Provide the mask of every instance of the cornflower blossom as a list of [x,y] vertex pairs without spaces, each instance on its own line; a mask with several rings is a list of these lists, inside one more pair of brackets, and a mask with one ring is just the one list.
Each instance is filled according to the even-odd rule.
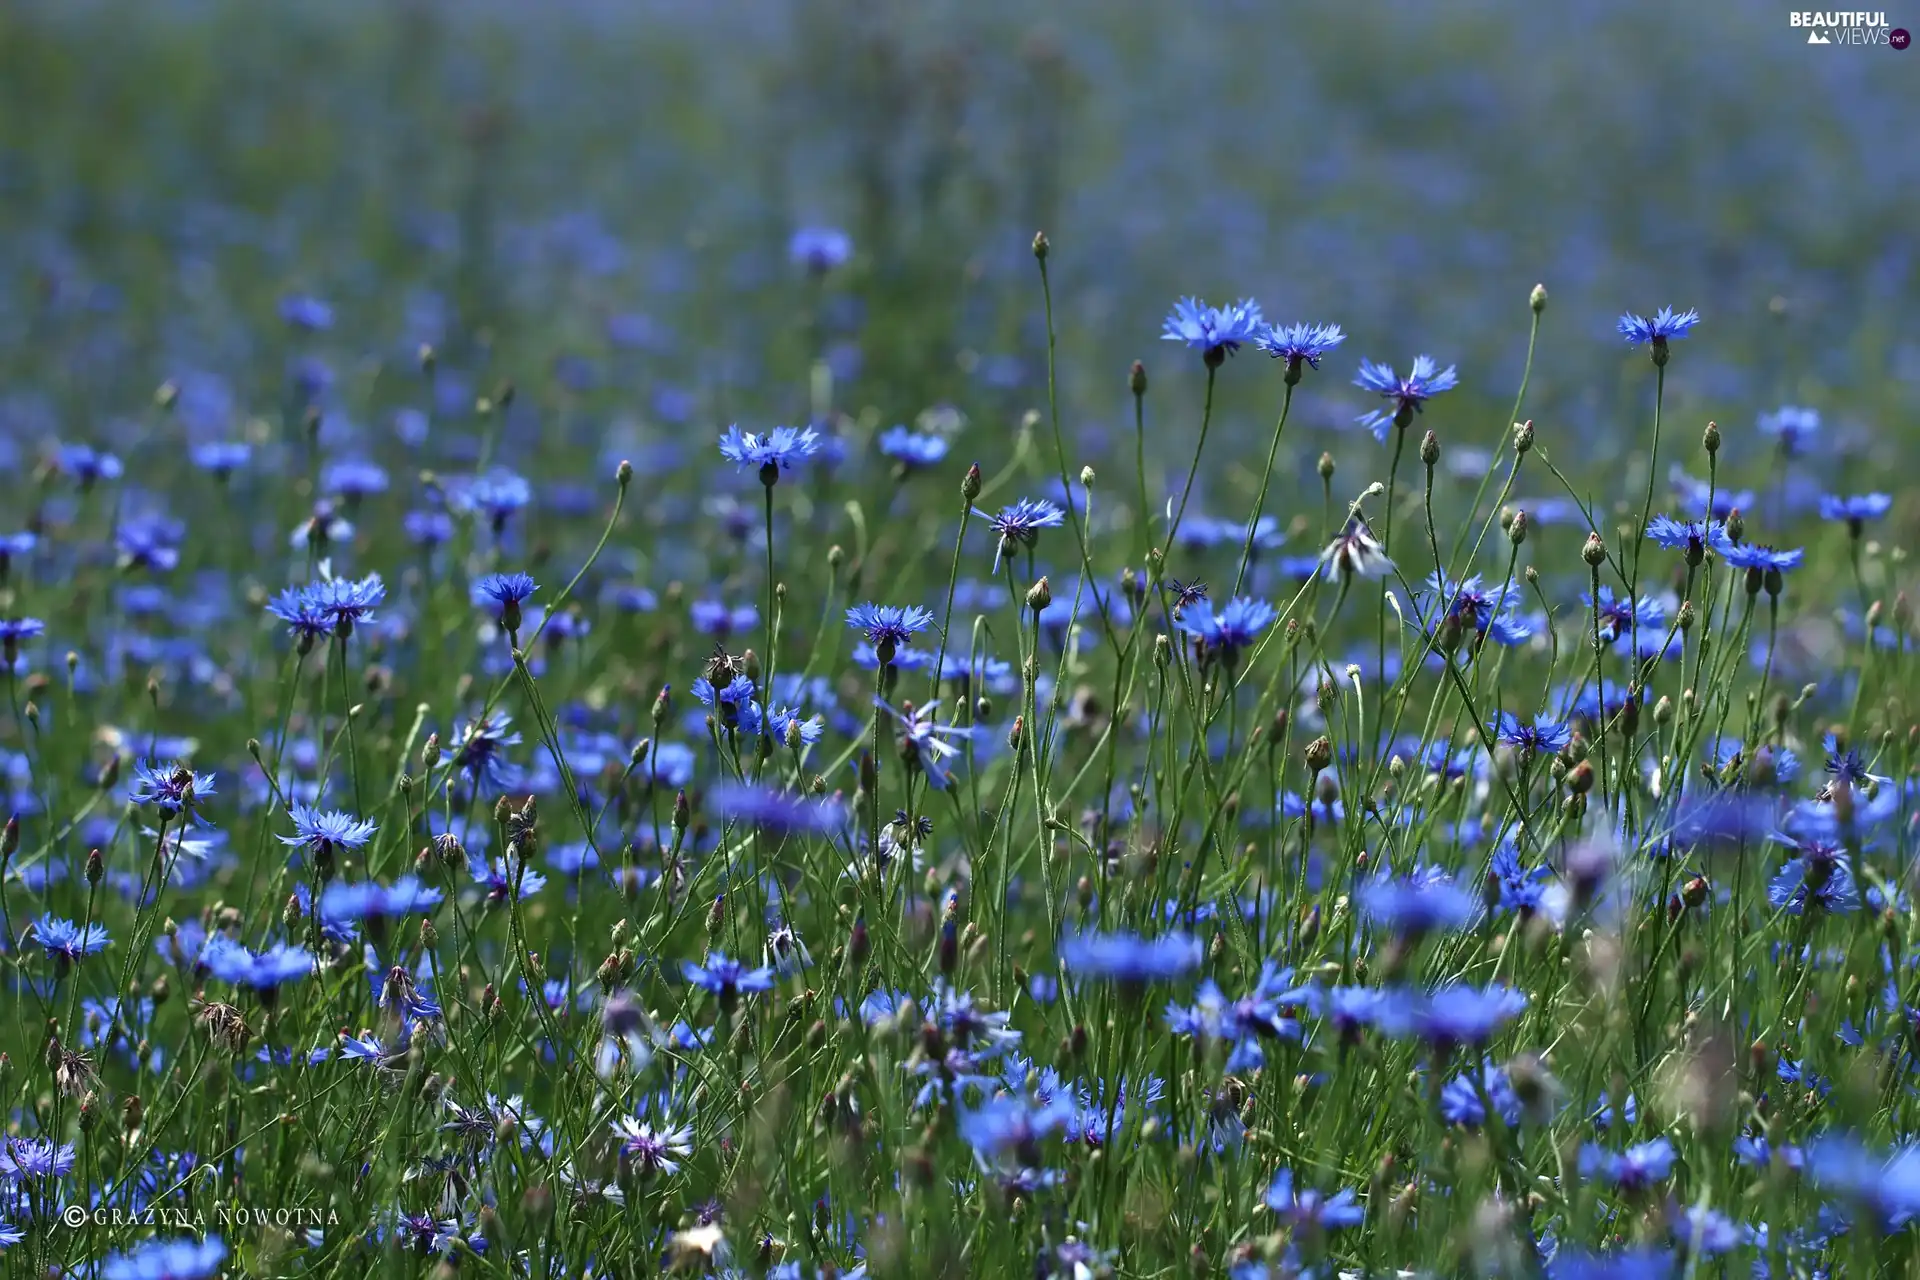
[[1441,369],[1433,357],[1423,354],[1416,357],[1404,379],[1390,366],[1363,359],[1354,380],[1354,386],[1373,392],[1390,403],[1360,416],[1357,423],[1370,429],[1377,439],[1384,442],[1389,428],[1405,428],[1431,398],[1458,386],[1458,378],[1455,365]]

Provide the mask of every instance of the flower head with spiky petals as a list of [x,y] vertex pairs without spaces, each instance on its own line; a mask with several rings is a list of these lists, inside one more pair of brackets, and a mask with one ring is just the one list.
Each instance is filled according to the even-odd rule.
[[1299,381],[1303,368],[1319,369],[1321,359],[1345,341],[1346,336],[1338,324],[1294,324],[1287,326],[1269,326],[1256,341],[1257,346],[1273,358],[1286,361],[1286,378],[1290,385]]
[[1189,348],[1201,351],[1206,364],[1215,368],[1244,344],[1256,342],[1262,337],[1266,327],[1258,304],[1251,297],[1225,307],[1211,307],[1193,296],[1176,301],[1163,326],[1162,340],[1181,342]]
[[932,612],[920,606],[883,605],[867,603],[848,608],[845,621],[850,628],[863,632],[883,662],[890,661],[900,646],[908,643],[912,636],[932,625],[934,620]]
[[1039,530],[1060,527],[1065,523],[1065,511],[1048,499],[1023,499],[1003,508],[998,514],[990,516],[976,508],[974,514],[988,521],[990,529],[997,535],[994,573],[998,572],[1002,560],[1017,547],[1033,548],[1037,543]]
[[1372,431],[1378,440],[1385,441],[1389,427],[1405,428],[1432,397],[1454,388],[1458,383],[1456,367],[1451,365],[1442,370],[1432,356],[1422,354],[1416,357],[1406,377],[1400,377],[1391,366],[1363,359],[1353,385],[1380,395],[1389,404],[1361,416],[1357,421]]
[[295,828],[296,835],[277,837],[281,843],[290,847],[303,849],[318,860],[324,861],[340,850],[356,850],[365,846],[377,830],[375,822],[355,818],[352,814],[342,811],[321,809],[296,800],[290,804],[289,813]]
[[753,466],[758,468],[763,484],[772,485],[782,470],[791,470],[793,466],[818,452],[821,438],[811,427],[798,429],[790,426],[776,426],[766,433],[743,432],[734,424],[723,435],[719,443],[721,455],[741,468]]
[[1650,319],[1634,313],[1623,313],[1616,322],[1616,331],[1631,345],[1653,345],[1657,353],[1667,342],[1687,336],[1700,320],[1698,312],[1692,309],[1677,313],[1670,307],[1664,307]]
[[167,815],[194,815],[201,800],[214,793],[214,773],[200,774],[177,762],[154,766],[142,760],[134,764],[135,783],[128,797],[133,804],[151,804]]

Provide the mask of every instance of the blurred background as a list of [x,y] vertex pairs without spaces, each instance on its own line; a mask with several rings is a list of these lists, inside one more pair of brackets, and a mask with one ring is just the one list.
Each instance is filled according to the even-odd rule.
[[[286,427],[289,381],[320,379],[327,449],[387,448],[422,342],[437,348],[435,396],[449,415],[501,378],[515,380],[514,436],[572,447],[538,463],[597,480],[603,453],[673,466],[720,424],[796,421],[821,407],[809,353],[822,354],[848,432],[909,421],[937,405],[968,423],[955,454],[993,465],[1025,410],[1044,401],[1044,340],[1032,232],[1051,235],[1066,420],[1086,461],[1131,456],[1128,362],[1148,361],[1153,452],[1170,471],[1189,455],[1200,401],[1198,359],[1157,336],[1174,297],[1258,298],[1271,320],[1337,321],[1351,336],[1299,404],[1284,465],[1317,495],[1312,462],[1326,448],[1383,472],[1379,446],[1350,422],[1371,403],[1348,383],[1358,358],[1458,363],[1463,388],[1426,415],[1451,448],[1500,444],[1526,347],[1530,287],[1551,291],[1528,410],[1556,458],[1631,466],[1646,431],[1648,369],[1611,331],[1619,311],[1696,306],[1705,320],[1669,374],[1669,401],[1691,442],[1707,416],[1723,423],[1730,461],[1770,466],[1750,432],[1757,415],[1788,401],[1824,412],[1823,464],[1844,472],[1908,458],[1920,364],[1913,193],[1920,188],[1920,52],[1807,44],[1783,4],[1139,2],[872,4],[862,0],[537,0],[250,3],[240,0],[15,0],[0,9],[0,428],[15,466],[30,466],[47,439],[86,440],[136,452],[172,431],[203,439]],[[1249,351],[1223,371],[1218,438],[1201,501],[1237,505],[1252,493],[1280,380]],[[844,227],[857,249],[851,267],[816,286],[787,261],[788,236],[814,223]],[[296,344],[275,309],[290,292],[326,299],[335,321],[322,337]],[[146,407],[162,379],[181,389],[177,418],[162,429]]]

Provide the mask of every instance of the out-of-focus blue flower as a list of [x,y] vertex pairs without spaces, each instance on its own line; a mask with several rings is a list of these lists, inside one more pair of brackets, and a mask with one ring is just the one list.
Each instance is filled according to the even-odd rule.
[[1590,1143],[1582,1148],[1579,1159],[1579,1170],[1582,1177],[1606,1182],[1623,1191],[1632,1192],[1645,1190],[1670,1176],[1677,1157],[1672,1142],[1663,1136],[1618,1152]]
[[1199,966],[1204,955],[1199,940],[1180,932],[1149,939],[1131,934],[1104,934],[1089,931],[1065,937],[1059,945],[1060,957],[1068,972],[1082,978],[1117,982],[1126,986],[1178,979]]
[[843,265],[850,259],[853,249],[851,238],[843,231],[829,226],[809,226],[795,230],[789,242],[789,257],[795,264],[816,275],[825,274]]
[[1402,877],[1376,876],[1360,889],[1358,899],[1361,910],[1369,920],[1392,933],[1408,936],[1416,936],[1435,931],[1461,928],[1471,923],[1478,914],[1479,904],[1474,896],[1461,889],[1441,872]]
[[775,834],[823,834],[839,830],[845,821],[844,810],[830,797],[801,796],[752,783],[731,783],[716,787],[709,793],[709,806],[724,820]]
[[1365,1220],[1365,1212],[1352,1188],[1343,1188],[1330,1197],[1317,1190],[1298,1186],[1292,1169],[1282,1168],[1276,1174],[1263,1197],[1265,1205],[1296,1233],[1336,1230],[1358,1226]]
[[1774,439],[1781,454],[1788,457],[1800,456],[1806,452],[1821,433],[1822,423],[1821,415],[1817,410],[1803,406],[1783,405],[1777,409],[1760,415],[1757,422],[1758,431]]
[[1876,492],[1856,495],[1823,495],[1820,501],[1820,514],[1824,520],[1846,523],[1857,537],[1864,522],[1881,518],[1892,508],[1891,495]]
[[878,448],[882,455],[902,464],[907,469],[930,467],[943,460],[950,451],[950,442],[943,436],[918,434],[903,425],[896,425],[885,432],[878,438]]

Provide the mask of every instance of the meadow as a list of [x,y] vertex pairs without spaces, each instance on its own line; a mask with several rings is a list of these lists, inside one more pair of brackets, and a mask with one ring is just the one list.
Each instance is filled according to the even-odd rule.
[[23,3],[0,9],[0,959],[13,1016],[0,1023],[0,1266],[8,1276],[116,1280],[234,1277],[1483,1277],[1895,1276],[1918,1269],[1920,734],[1911,542],[1920,530],[1916,80],[1893,47],[1808,47],[1785,13],[1622,6],[852,3]]

